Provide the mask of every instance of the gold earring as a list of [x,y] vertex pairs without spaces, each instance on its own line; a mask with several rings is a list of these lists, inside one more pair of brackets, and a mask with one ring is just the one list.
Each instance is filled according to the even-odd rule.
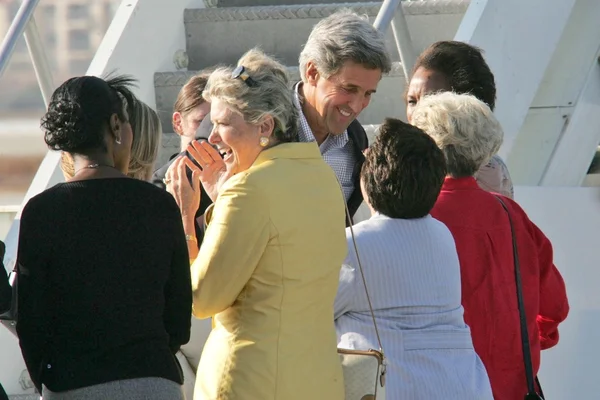
[[269,143],[269,138],[267,137],[260,137],[259,143],[261,147],[267,147]]

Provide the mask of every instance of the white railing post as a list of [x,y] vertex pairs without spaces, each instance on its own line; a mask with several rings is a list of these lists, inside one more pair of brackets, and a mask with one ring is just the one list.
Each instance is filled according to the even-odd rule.
[[385,34],[396,12],[400,5],[401,0],[384,0],[382,5],[374,22],[373,25],[376,29]]
[[402,66],[407,82],[410,78],[410,73],[415,61],[414,51],[410,34],[400,0],[384,0],[379,12],[374,22],[373,26],[385,35],[389,26],[392,25],[392,30],[397,49],[401,60]]
[[33,66],[46,108],[47,108],[54,89],[55,89],[51,70],[38,31],[34,16],[32,15],[24,32],[24,35]]
[[392,20],[392,30],[393,34],[399,54],[406,81],[408,83],[410,79],[410,74],[415,63],[416,58],[410,34],[402,7],[401,6],[396,9],[396,14]]
[[[0,78],[8,65],[17,42],[20,37],[25,33],[25,38],[45,104],[48,105],[53,89],[52,77],[45,54],[33,16],[35,10],[40,0],[23,0],[0,47]],[[17,241],[18,235],[15,230],[18,232],[19,222],[19,213],[15,219],[8,234],[6,239],[7,251],[5,257],[7,269],[10,269],[16,255]],[[42,163],[42,166],[49,164],[47,159],[57,158],[55,154],[49,157],[48,154]],[[31,187],[23,204],[32,196]],[[34,183],[40,174],[40,170],[38,170]]]
[[12,22],[0,48],[0,76],[1,76],[8,64],[17,42],[24,32],[31,17],[39,1],[40,0],[24,0],[19,8],[15,17]]

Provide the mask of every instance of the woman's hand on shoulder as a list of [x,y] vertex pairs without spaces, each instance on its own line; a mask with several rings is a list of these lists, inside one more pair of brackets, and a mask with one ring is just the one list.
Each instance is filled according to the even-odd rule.
[[215,201],[222,185],[231,177],[219,152],[206,141],[201,142],[194,140],[187,146],[187,151],[192,158],[200,165],[201,169],[198,176],[206,192],[213,202]]
[[[194,217],[200,205],[201,198],[200,181],[199,175],[203,171],[185,156],[180,156],[172,163],[167,172],[165,181],[169,183],[166,186],[167,190],[175,199],[180,209],[183,218],[190,217]],[[187,175],[187,167],[192,171],[191,185]]]

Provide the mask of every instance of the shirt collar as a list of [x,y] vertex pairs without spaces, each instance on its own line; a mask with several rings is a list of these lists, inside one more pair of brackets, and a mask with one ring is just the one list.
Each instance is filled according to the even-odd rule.
[[393,218],[375,211],[375,213],[368,219],[375,220],[393,220],[412,221],[423,220],[432,218],[430,214],[425,215],[424,217],[407,219],[397,218]]
[[479,186],[476,181],[474,177],[455,178],[447,176],[444,181],[442,188],[442,190],[468,190],[479,189]]

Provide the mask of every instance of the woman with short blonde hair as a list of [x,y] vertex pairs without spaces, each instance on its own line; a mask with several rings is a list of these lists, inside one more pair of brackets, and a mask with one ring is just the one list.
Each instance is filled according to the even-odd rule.
[[567,316],[569,309],[564,281],[553,262],[552,245],[546,236],[528,217],[524,210],[510,198],[487,192],[479,186],[474,177],[477,171],[495,154],[502,144],[503,133],[500,125],[487,105],[471,95],[446,92],[423,97],[413,110],[411,122],[433,138],[444,154],[447,165],[447,174],[440,194],[431,214],[449,228],[454,238],[460,262],[462,294],[465,321],[471,329],[475,349],[487,369],[495,400],[512,400],[524,397],[527,391],[522,349],[513,255],[513,235],[507,212],[512,219],[521,272],[522,288],[534,374],[539,371],[541,350],[551,348],[559,342],[558,326]]
[[[206,230],[200,251],[192,265],[193,313],[198,318],[213,317],[214,327],[204,347],[198,369],[194,400],[223,398],[303,400],[309,398],[340,400],[344,398],[343,377],[336,345],[336,338],[332,312],[341,264],[346,253],[344,197],[333,171],[324,161],[315,143],[298,143],[297,114],[285,67],[255,48],[239,59],[237,68],[218,68],[210,77],[203,96],[211,102],[211,117],[214,127],[207,143],[195,143],[187,149],[202,169],[185,157],[177,159],[167,174],[167,188],[174,196],[180,206],[191,256],[197,247],[194,236],[194,217],[200,202],[200,180],[215,201],[205,213]],[[221,179],[212,187],[206,187],[204,175],[220,169]],[[191,186],[186,175],[186,168],[192,169]]]
[[488,162],[491,158],[501,148],[504,133],[499,123],[488,106],[471,95],[460,95],[449,92],[445,92],[432,96],[425,96],[412,116],[412,124],[427,132],[436,142],[445,155],[449,175],[455,178],[469,177],[475,175],[481,166]]
[[[228,108],[242,115],[248,123],[257,123],[269,114],[274,120],[272,143],[298,142],[297,125],[297,110],[293,103],[293,98],[288,87],[288,78],[286,69],[278,62],[255,49],[248,52],[241,58],[235,71],[230,68],[218,68],[209,77],[203,96],[209,102],[216,100],[226,104]],[[240,76],[232,80],[232,74]],[[254,71],[251,77],[248,71]]]

